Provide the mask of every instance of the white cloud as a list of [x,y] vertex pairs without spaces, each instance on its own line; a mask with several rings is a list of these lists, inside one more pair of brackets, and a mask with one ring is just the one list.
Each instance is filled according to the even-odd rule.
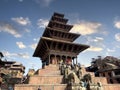
[[71,31],[71,32],[83,34],[81,35],[87,35],[97,33],[99,28],[101,27],[101,24],[100,23],[92,22],[80,21],[79,23],[75,24],[74,25],[74,26]]
[[104,40],[104,38],[100,37],[95,37],[94,41],[96,42],[100,42]]
[[53,1],[55,0],[41,0],[44,1],[45,5],[47,6]]
[[116,48],[120,48],[120,46],[118,45],[116,45]]
[[118,16],[116,17],[115,18],[114,23],[114,27],[118,29],[120,29],[120,17]]
[[101,37],[96,37],[94,38],[90,37],[86,37],[88,42],[101,42],[105,39]]
[[33,41],[39,41],[41,39],[39,38],[34,38]]
[[11,19],[19,24],[24,26],[28,25],[32,24],[31,23],[28,17],[24,18],[22,17],[18,17],[16,18],[11,18]]
[[116,16],[118,17],[115,17],[114,23],[114,27],[118,29],[120,29],[120,17]]
[[115,52],[115,49],[111,49],[107,48],[107,52]]
[[18,31],[18,30],[14,28],[11,24],[7,23],[0,23],[0,32],[6,32],[12,35],[17,38],[21,37],[22,36]]
[[49,20],[45,19],[39,19],[37,24],[39,28],[45,28],[48,24]]
[[26,29],[25,28],[25,32],[30,33],[31,31],[32,30]]
[[102,37],[97,37],[85,36],[86,38],[86,44],[89,44],[91,46],[95,46],[105,48],[104,42],[104,38]]
[[24,42],[16,42],[17,46],[21,49],[26,48],[26,46],[22,43]]
[[41,5],[42,6],[49,7],[47,6],[51,5],[49,4],[55,0],[34,0],[36,3]]
[[115,39],[118,41],[120,41],[120,33],[116,33],[118,34],[115,34]]
[[91,51],[98,52],[103,50],[104,49],[100,47],[96,47],[92,46],[91,47],[87,49],[87,51]]
[[13,56],[17,56],[17,54],[15,53],[10,53],[7,51],[3,51],[4,56],[9,57]]
[[120,29],[120,21],[116,21],[114,26],[119,29]]
[[19,2],[23,2],[23,0],[18,0]]
[[30,57],[28,53],[27,52],[25,53],[12,53],[7,51],[3,51],[4,56],[8,58],[21,57],[19,58],[29,59]]
[[28,53],[18,53],[17,55],[22,58],[27,59],[31,58],[30,57]]
[[116,52],[116,50],[115,49],[117,48],[110,49],[108,48],[107,47],[106,56],[111,56],[113,54],[110,54]]
[[36,49],[37,43],[30,45],[30,49],[31,47],[34,51]]

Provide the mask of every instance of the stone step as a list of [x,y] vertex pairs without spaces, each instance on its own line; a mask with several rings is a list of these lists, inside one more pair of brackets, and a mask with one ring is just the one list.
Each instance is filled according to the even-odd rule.
[[106,77],[92,77],[92,81],[95,83],[100,82],[103,84],[107,84],[107,80]]
[[51,65],[45,66],[45,69],[51,69],[49,68],[54,69],[59,69],[59,65],[53,65],[49,64]]
[[34,75],[35,76],[30,76],[29,79],[29,84],[62,84],[63,82],[63,76],[59,75],[50,75],[46,76],[48,75],[44,76]]
[[30,84],[19,84],[15,85],[15,86],[14,90],[38,90],[39,85],[41,89],[42,90],[68,90],[67,87],[67,85],[65,84],[54,84],[56,85],[52,84],[35,84],[37,85],[33,84],[32,85]]
[[39,70],[38,71],[38,75],[60,75],[60,71],[58,70],[51,70],[41,69]]

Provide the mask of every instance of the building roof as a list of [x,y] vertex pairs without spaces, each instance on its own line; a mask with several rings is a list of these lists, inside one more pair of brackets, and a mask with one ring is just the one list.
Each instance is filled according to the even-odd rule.
[[[80,34],[68,32],[62,31],[64,30],[55,29],[48,27],[47,26],[43,34],[44,37],[48,37],[61,39],[66,41],[67,40],[72,42],[80,36]],[[64,35],[61,35],[62,34]]]
[[118,70],[119,69],[120,71],[120,60],[118,58],[111,56],[107,56],[101,60],[101,63],[103,64],[100,65],[101,69],[100,67],[99,72],[103,72],[108,71]]
[[0,68],[0,73],[3,74],[8,74],[9,72],[10,71],[4,68]]
[[[75,53],[73,54],[77,55],[84,50],[90,47],[87,45],[75,43],[67,41],[56,39],[44,37],[41,37],[41,38],[33,55],[35,57],[41,57],[42,58],[45,54],[46,53],[50,51],[48,50],[54,50],[62,52],[62,51],[67,52],[69,52],[69,54],[72,53],[70,54]],[[57,48],[54,48],[55,47]]]
[[16,62],[12,65],[23,65],[21,63],[17,62]]
[[108,67],[108,69],[115,69],[119,68],[119,67],[112,63],[105,63]]
[[68,19],[66,19],[64,18],[64,14],[56,13],[54,13],[50,21],[49,22],[49,23],[42,36],[41,39],[40,39],[38,44],[33,55],[35,57],[40,57],[42,61],[47,59],[49,55],[53,54],[54,56],[54,54],[61,55],[61,54],[67,56],[74,57],[72,58],[77,57],[78,54],[88,48],[90,47],[87,45],[76,43],[74,43],[72,42],[80,36],[79,34],[76,34],[69,32],[73,26],[74,25],[71,25],[67,24]]
[[54,12],[53,16],[59,17],[63,18],[64,16],[65,15],[57,12]]

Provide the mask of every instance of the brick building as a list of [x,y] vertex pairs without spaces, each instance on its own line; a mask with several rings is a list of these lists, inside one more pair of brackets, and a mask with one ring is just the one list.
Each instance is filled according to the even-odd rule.
[[91,65],[89,68],[89,70],[95,72],[96,75],[102,77],[106,77],[109,84],[110,83],[120,83],[120,59],[116,58],[112,56],[107,56],[104,58],[98,57],[97,59],[93,58]]
[[3,84],[12,85],[12,86],[17,83],[20,83],[22,78],[23,78],[23,75],[25,71],[25,67],[20,63],[15,61],[10,61],[2,60],[3,56],[4,57],[2,53],[0,53],[0,80],[1,86]]

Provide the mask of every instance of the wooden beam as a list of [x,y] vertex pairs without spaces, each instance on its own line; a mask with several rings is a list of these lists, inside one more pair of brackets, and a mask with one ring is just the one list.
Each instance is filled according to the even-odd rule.
[[46,41],[44,41],[42,42],[46,44],[44,45],[48,48],[46,49],[49,49],[49,47]]
[[52,48],[53,42],[51,42],[50,47],[51,50]]
[[55,50],[58,49],[58,42],[56,42]]
[[73,44],[71,51],[72,53],[74,49],[74,45]]
[[63,44],[61,48],[62,51],[64,47],[64,43],[61,44]]

